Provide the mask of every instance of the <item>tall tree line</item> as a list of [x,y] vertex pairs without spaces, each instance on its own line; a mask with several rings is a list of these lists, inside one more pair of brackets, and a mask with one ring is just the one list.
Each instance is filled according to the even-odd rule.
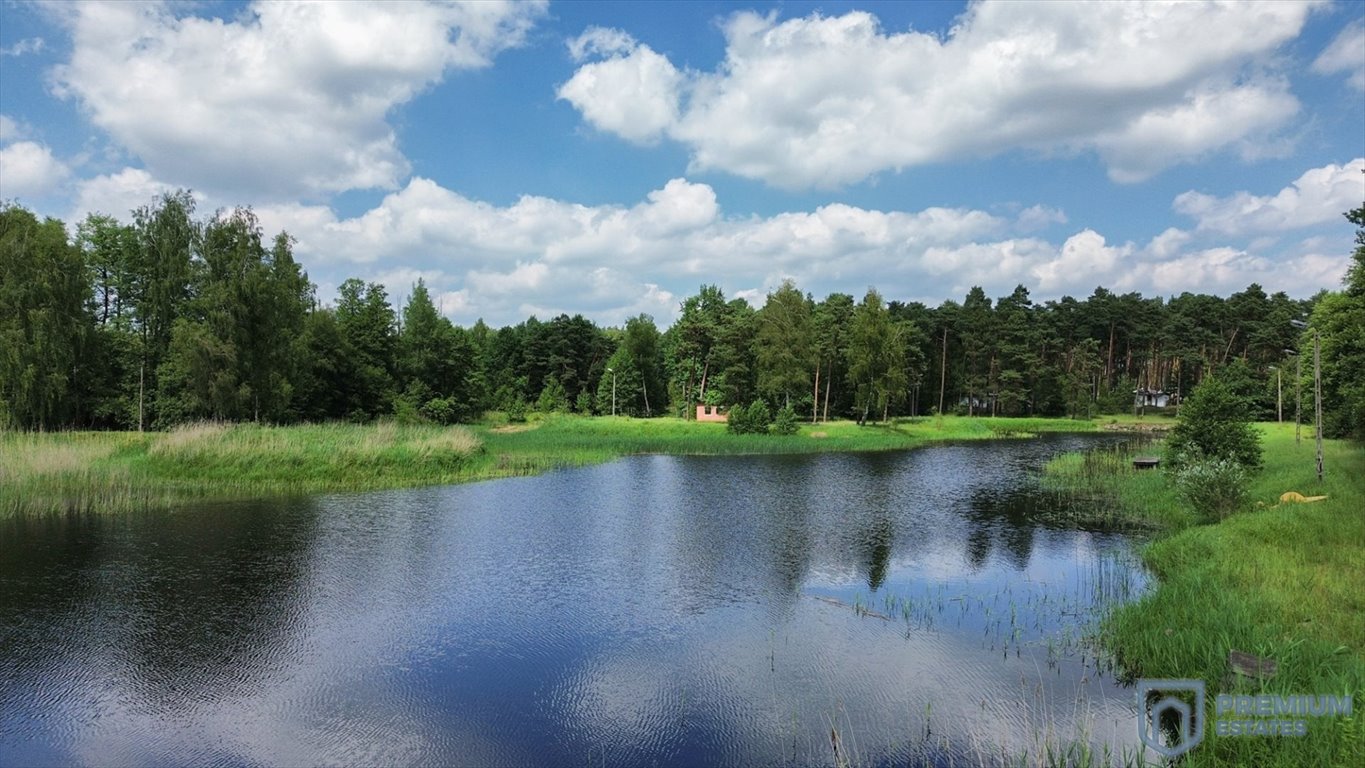
[[1259,418],[1292,417],[1294,403],[1284,403],[1300,351],[1308,355],[1315,334],[1322,342],[1328,434],[1365,436],[1365,207],[1346,214],[1360,228],[1345,289],[1301,302],[1254,284],[1226,298],[1193,293],[1151,298],[1097,288],[1089,297],[1034,301],[1025,285],[993,300],[980,286],[935,307],[886,299],[872,287],[860,298],[838,292],[817,300],[786,280],[757,308],[708,284],[682,302],[677,322],[662,331],[647,314],[606,329],[577,314],[492,329],[481,320],[467,329],[450,322],[420,280],[397,308],[381,285],[347,279],[330,305],[320,304],[285,232],[267,237],[249,208],[237,208],[198,218],[191,195],[178,191],[133,212],[131,224],[93,214],[71,231],[15,205],[0,209],[0,422],[21,428],[156,429],[198,419],[286,422],[393,417],[450,423],[475,419],[487,410],[517,409],[639,416],[693,416],[695,404],[736,405],[762,399],[816,421],[838,418],[873,420],[946,412],[1007,416],[1083,416],[1134,409],[1136,391],[1162,392],[1174,402],[1216,371]]

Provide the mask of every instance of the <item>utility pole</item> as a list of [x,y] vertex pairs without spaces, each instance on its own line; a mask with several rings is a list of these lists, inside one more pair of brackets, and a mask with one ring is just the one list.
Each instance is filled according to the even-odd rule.
[[1316,462],[1317,476],[1320,483],[1322,482],[1324,469],[1322,427],[1322,401],[1320,367],[1320,335],[1315,328],[1314,337],[1314,372],[1316,439]]
[[1301,366],[1301,355],[1296,353],[1296,377],[1295,381],[1296,395],[1295,418],[1295,433],[1296,445],[1299,445],[1301,440],[1301,383],[1302,379]]

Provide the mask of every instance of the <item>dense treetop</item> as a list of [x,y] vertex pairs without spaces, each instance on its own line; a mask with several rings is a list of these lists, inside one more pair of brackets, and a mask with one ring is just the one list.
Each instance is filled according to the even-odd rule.
[[[203,419],[285,422],[334,419],[367,420],[387,415],[451,424],[497,409],[690,416],[696,403],[730,406],[761,399],[813,419],[880,419],[945,411],[998,415],[1084,415],[1133,410],[1139,391],[1176,402],[1211,374],[1256,418],[1293,417],[1296,391],[1303,392],[1302,414],[1312,419],[1312,338],[1321,338],[1327,434],[1365,437],[1365,207],[1346,214],[1360,228],[1345,289],[1301,301],[1254,284],[1226,298],[1186,292],[1168,299],[1096,288],[1090,296],[1036,302],[1025,285],[994,301],[979,288],[937,307],[885,298],[871,287],[862,298],[837,293],[818,299],[786,280],[757,309],[709,284],[682,302],[677,322],[662,332],[647,314],[628,319],[620,328],[603,328],[577,314],[492,329],[481,321],[466,329],[441,316],[421,280],[397,309],[379,284],[347,280],[333,305],[320,304],[285,232],[267,239],[250,209],[238,208],[198,219],[190,195],[177,192],[135,211],[131,223],[91,215],[71,232],[16,205],[0,209],[0,421],[21,428],[154,428]],[[1303,387],[1293,386],[1301,352]]]

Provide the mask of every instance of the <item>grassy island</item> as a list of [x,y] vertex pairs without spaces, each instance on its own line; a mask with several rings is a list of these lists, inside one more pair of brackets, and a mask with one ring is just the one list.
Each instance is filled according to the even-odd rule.
[[102,432],[0,433],[0,517],[74,511],[114,512],[150,508],[170,508],[187,502],[445,484],[538,473],[554,468],[594,464],[633,454],[722,455],[894,450],[941,442],[1028,435],[1043,432],[1097,430],[1097,422],[1056,419],[926,418],[863,426],[844,421],[803,426],[797,436],[729,435],[724,425],[669,418],[644,419],[551,415],[524,423],[511,424],[496,418],[470,426],[443,427],[387,421],[363,425],[337,423],[278,427],[249,424],[200,423],[156,433]]

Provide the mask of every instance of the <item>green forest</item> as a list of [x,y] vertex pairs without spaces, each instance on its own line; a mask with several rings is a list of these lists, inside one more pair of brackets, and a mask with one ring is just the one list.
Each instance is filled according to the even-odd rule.
[[774,290],[759,309],[708,284],[682,302],[677,322],[662,330],[647,314],[629,318],[619,327],[601,327],[580,315],[537,318],[494,330],[481,320],[466,329],[443,317],[420,280],[400,307],[379,284],[347,279],[333,303],[320,302],[286,232],[269,239],[248,207],[198,217],[192,196],[182,190],[132,212],[131,223],[93,214],[73,229],[13,204],[0,209],[0,423],[19,429],[157,429],[203,420],[267,422],[369,421],[381,417],[446,424],[473,421],[492,409],[518,417],[529,411],[690,417],[697,403],[729,407],[761,399],[775,408],[789,406],[804,420],[883,420],[897,415],[1090,416],[1135,410],[1135,392],[1165,393],[1171,406],[1212,373],[1253,406],[1258,419],[1291,418],[1300,392],[1305,422],[1313,419],[1313,339],[1320,339],[1325,434],[1365,438],[1365,206],[1345,214],[1358,228],[1343,290],[1298,300],[1255,284],[1226,298],[1189,292],[1167,298],[1097,289],[1087,298],[1034,301],[1025,285],[994,301],[980,287],[936,307],[885,297],[872,287],[861,298],[837,292],[818,299],[789,281]]

